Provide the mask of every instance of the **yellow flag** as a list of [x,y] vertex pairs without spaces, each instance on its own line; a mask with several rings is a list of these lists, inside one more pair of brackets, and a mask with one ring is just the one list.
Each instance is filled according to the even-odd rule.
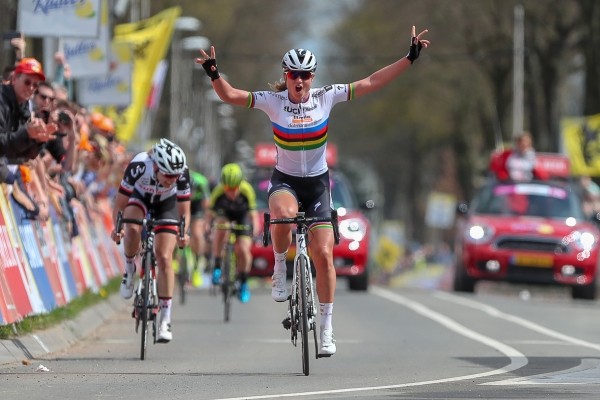
[[600,177],[600,113],[589,117],[569,118],[564,118],[561,122],[561,130],[566,152],[570,160],[572,174],[578,176],[587,176]]
[[142,118],[148,96],[151,88],[154,71],[159,61],[164,58],[170,44],[175,22],[181,13],[181,7],[172,7],[161,12],[152,17],[138,22],[123,24],[115,26],[113,42],[118,43],[128,43],[132,46],[134,59],[132,76],[132,103],[125,109],[112,113],[118,139],[126,143],[133,139]]

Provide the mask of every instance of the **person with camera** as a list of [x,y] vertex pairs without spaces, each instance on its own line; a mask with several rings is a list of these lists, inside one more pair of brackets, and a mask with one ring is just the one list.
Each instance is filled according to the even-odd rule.
[[4,156],[11,160],[16,160],[20,158],[31,159],[37,157],[44,143],[55,138],[55,133],[58,128],[56,124],[51,122],[47,123],[29,110],[29,100],[37,89],[38,83],[46,80],[41,64],[34,58],[24,58],[15,68],[9,84],[3,85],[0,90],[0,156]]
[[[40,208],[47,204],[44,200],[44,194],[40,199],[31,198],[27,192],[27,185],[34,176],[30,174],[31,160],[37,158],[45,143],[55,138],[58,127],[55,123],[45,121],[31,112],[29,100],[37,89],[39,83],[45,81],[45,77],[41,64],[35,58],[24,58],[15,67],[8,84],[3,84],[0,88],[0,163],[7,167],[1,169],[0,179],[4,182],[12,184],[12,195],[24,209],[28,218],[36,218],[40,212]],[[42,216],[47,215],[47,207]],[[37,191],[43,193],[43,189]]]

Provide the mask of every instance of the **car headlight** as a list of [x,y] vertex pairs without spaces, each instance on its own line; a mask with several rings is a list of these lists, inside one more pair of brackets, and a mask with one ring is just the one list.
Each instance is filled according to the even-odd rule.
[[341,236],[347,239],[355,241],[361,241],[365,236],[367,231],[367,227],[365,223],[361,220],[357,218],[349,218],[351,219],[346,219],[339,222],[339,231]]
[[483,224],[473,224],[468,226],[465,232],[465,239],[470,242],[480,244],[488,242],[491,240],[494,234],[494,230],[493,227]]
[[578,250],[591,250],[596,243],[596,238],[594,234],[590,232],[586,231],[574,231],[569,235],[565,238],[563,238],[563,244],[567,238],[567,243],[572,242]]

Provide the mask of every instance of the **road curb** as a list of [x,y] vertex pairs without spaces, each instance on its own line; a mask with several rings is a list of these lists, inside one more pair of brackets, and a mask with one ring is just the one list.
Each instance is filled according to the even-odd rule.
[[0,340],[0,365],[15,363],[28,362],[40,357],[67,349],[96,330],[100,325],[111,318],[117,313],[124,312],[130,305],[130,301],[124,301],[117,293],[90,308],[83,311],[75,318],[64,322],[57,326],[41,331],[37,331],[27,335],[10,339]]

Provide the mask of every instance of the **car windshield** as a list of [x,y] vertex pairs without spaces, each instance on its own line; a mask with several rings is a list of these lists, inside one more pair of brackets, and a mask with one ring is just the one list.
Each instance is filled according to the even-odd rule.
[[[339,172],[330,171],[332,197],[334,208],[337,209],[341,207],[349,209],[357,209],[355,196],[346,178]],[[256,193],[257,209],[268,209],[267,195],[270,176],[271,175],[258,177],[252,183]]]
[[487,186],[482,189],[474,201],[472,210],[477,214],[530,216],[561,219],[571,217],[578,219],[584,218],[578,197],[567,187],[557,186],[541,183],[507,183]]

